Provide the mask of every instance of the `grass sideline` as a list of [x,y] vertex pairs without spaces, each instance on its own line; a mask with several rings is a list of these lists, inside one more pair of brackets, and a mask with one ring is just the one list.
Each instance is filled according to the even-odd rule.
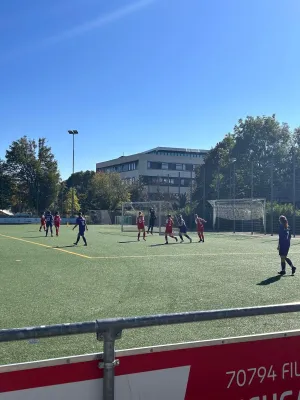
[[[70,227],[62,226],[60,237],[45,238],[36,225],[0,226],[1,265],[0,270],[0,329],[27,326],[75,322],[105,318],[261,305],[299,301],[299,290],[300,268],[295,277],[278,277],[279,262],[276,237],[256,237],[237,235],[206,234],[206,243],[198,243],[193,233],[194,243],[163,245],[164,238],[157,235],[147,237],[147,242],[137,242],[135,233],[121,233],[117,227],[101,226],[91,226],[87,233],[88,247],[83,247],[83,242],[77,247],[72,245],[77,234]],[[300,328],[297,314],[282,315],[179,325],[175,326],[141,329],[123,332],[123,338],[116,343],[118,349],[259,333]],[[102,345],[93,334],[46,339],[33,342],[0,343],[0,364],[67,356],[102,351]],[[290,255],[295,264],[300,267],[300,239],[293,239]]]

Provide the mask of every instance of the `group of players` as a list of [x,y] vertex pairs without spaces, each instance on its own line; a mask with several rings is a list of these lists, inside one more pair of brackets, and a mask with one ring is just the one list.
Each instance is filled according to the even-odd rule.
[[[178,239],[173,232],[174,225],[174,221],[171,215],[172,214],[168,214],[166,222],[165,231],[165,244],[168,244],[168,237],[172,237],[177,243]],[[181,214],[177,220],[179,229],[180,244],[184,242],[183,236],[187,238],[191,244],[192,240],[191,237],[187,233],[187,226]],[[143,235],[143,240],[146,240],[145,218],[141,210],[138,214],[136,222],[138,233],[137,239],[140,241],[141,232]],[[197,233],[199,238],[199,242],[204,242],[204,224],[207,222],[196,214],[195,215],[195,221],[197,228]],[[155,210],[151,207],[149,215],[149,220],[147,233],[153,234],[153,230],[156,218]]]
[[[53,225],[54,225],[56,232],[56,236],[59,236],[59,232],[61,223],[61,218],[58,212],[56,212],[54,216],[52,215],[51,211],[47,211],[44,215],[43,213],[41,217],[41,222],[39,230],[41,233],[42,229],[45,231],[46,238],[48,235],[50,229],[50,232],[52,238],[53,236]],[[81,237],[83,239],[84,245],[85,246],[87,246],[87,242],[85,237],[85,233],[88,229],[85,218],[83,216],[81,212],[79,212],[76,221],[74,228],[73,226],[73,231],[78,225],[79,229],[76,242],[74,242],[74,245],[77,245]]]
[[[286,262],[291,268],[292,275],[296,273],[296,268],[288,256],[290,247],[291,233],[287,218],[284,216],[280,216],[279,221],[280,225],[279,232],[279,236],[278,249],[281,260],[281,271],[278,271],[280,275],[286,275]],[[50,229],[51,238],[53,236],[53,224],[56,232],[56,236],[59,236],[61,217],[57,211],[53,217],[52,212],[48,211],[41,216],[41,224],[39,229],[40,233],[44,229],[47,238]],[[77,245],[81,237],[86,247],[87,243],[85,236],[85,233],[88,229],[85,218],[79,211],[73,231],[78,225],[79,229],[76,241],[73,245]],[[165,244],[168,244],[168,237],[172,237],[177,243],[178,239],[173,233],[174,221],[170,213],[168,214],[165,227]],[[181,214],[177,220],[179,231],[179,235],[182,244],[184,241],[183,236],[187,238],[191,244],[192,240],[187,231],[187,226]],[[138,241],[140,241],[141,232],[143,235],[143,239],[146,240],[145,218],[141,210],[138,214],[136,222],[138,231]],[[199,242],[204,242],[204,224],[207,222],[202,218],[195,214],[195,223],[197,227],[197,233],[199,238]],[[156,218],[155,210],[151,207],[149,215],[149,220],[147,233],[153,234],[153,230]]]

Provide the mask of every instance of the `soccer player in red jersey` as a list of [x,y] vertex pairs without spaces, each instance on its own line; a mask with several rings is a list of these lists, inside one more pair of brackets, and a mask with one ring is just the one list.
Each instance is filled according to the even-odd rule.
[[54,223],[56,231],[56,236],[60,235],[59,234],[59,230],[61,221],[61,218],[58,212],[56,212],[54,218]]
[[136,220],[138,231],[138,241],[140,241],[140,236],[141,230],[143,233],[143,240],[146,240],[145,235],[146,235],[145,228],[145,221],[143,213],[141,211],[138,213],[137,222]]
[[40,222],[40,227],[39,229],[40,233],[43,227],[44,231],[46,230],[46,219],[44,214],[42,214]]
[[165,244],[168,244],[168,236],[169,236],[177,241],[178,241],[177,237],[174,236],[173,231],[173,227],[174,223],[172,218],[170,214],[167,217],[166,223],[165,236]]
[[195,222],[197,226],[197,231],[199,238],[199,242],[204,242],[204,223],[208,222],[198,216],[199,215],[195,214]]

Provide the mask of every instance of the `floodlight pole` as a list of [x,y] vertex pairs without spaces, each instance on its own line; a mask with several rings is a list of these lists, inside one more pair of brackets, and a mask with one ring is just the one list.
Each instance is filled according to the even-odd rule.
[[71,216],[74,217],[74,174],[75,156],[75,145],[74,136],[79,133],[78,132],[77,130],[68,130],[68,133],[72,135],[73,137],[73,152],[72,169],[72,201],[71,212]]
[[206,194],[206,167],[204,163],[203,168],[203,218],[205,219],[205,210]]
[[293,235],[295,239],[295,232],[296,214],[296,162],[295,147],[293,147]]
[[273,202],[274,192],[273,188],[274,174],[274,170],[273,172],[274,166],[274,160],[272,155],[271,170],[271,236],[273,236],[273,216],[274,218],[273,213]]
[[254,228],[253,225],[253,197],[254,193],[253,182],[253,174],[254,164],[252,159],[251,162],[251,235],[253,235]]
[[233,233],[235,233],[236,229],[235,211],[235,206],[236,188],[236,166],[235,168],[236,159],[231,159],[231,163],[233,164]]

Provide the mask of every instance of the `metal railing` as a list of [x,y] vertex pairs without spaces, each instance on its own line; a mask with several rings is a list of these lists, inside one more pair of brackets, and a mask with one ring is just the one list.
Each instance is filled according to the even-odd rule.
[[287,304],[272,305],[253,307],[216,310],[202,311],[168,314],[154,315],[138,317],[116,318],[78,323],[74,323],[32,327],[9,329],[4,329],[0,330],[0,342],[6,342],[51,337],[93,333],[97,333],[97,339],[104,342],[103,347],[103,400],[114,400],[114,387],[115,367],[118,363],[115,359],[115,341],[121,337],[122,330],[155,326],[208,321],[256,316],[261,316],[296,312],[300,312],[300,303],[289,303]]

